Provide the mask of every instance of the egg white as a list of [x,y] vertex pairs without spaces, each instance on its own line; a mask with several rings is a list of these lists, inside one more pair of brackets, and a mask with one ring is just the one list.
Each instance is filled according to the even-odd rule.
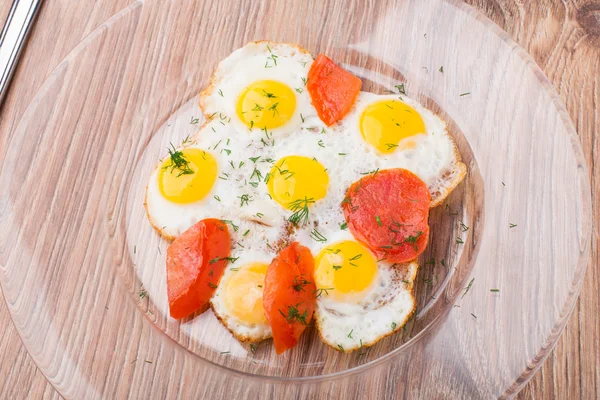
[[[207,118],[215,113],[221,113],[231,118],[234,125],[238,132],[250,132],[250,128],[237,117],[236,108],[238,98],[245,88],[256,81],[267,80],[274,80],[286,84],[294,93],[296,97],[296,109],[291,119],[285,124],[268,132],[276,138],[292,133],[303,127],[320,127],[324,125],[320,120],[312,104],[310,96],[305,85],[308,73],[313,61],[311,54],[297,45],[264,41],[250,43],[237,50],[220,62],[214,74],[209,87],[200,94],[200,105]],[[262,134],[260,128],[252,128],[251,133],[258,136]]]

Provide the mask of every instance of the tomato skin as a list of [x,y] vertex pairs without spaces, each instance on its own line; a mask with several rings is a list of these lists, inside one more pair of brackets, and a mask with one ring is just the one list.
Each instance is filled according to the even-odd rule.
[[351,232],[355,238],[370,248],[379,258],[398,263],[414,260],[424,251],[428,243],[429,231],[428,218],[430,199],[430,194],[426,184],[412,172],[404,169],[389,169],[376,172],[363,178],[351,185],[342,204],[346,221]]
[[360,91],[362,84],[361,80],[351,73],[340,67],[323,54],[319,54],[311,66],[308,76],[307,87],[310,94],[314,106],[320,118],[328,127],[344,117],[350,110],[355,101],[357,96]]
[[217,219],[204,219],[195,224],[174,240],[167,250],[167,291],[171,317],[177,319],[184,318],[195,312],[203,312],[209,307],[208,303],[214,292],[226,267],[231,248],[228,228],[226,224]]
[[296,345],[299,338],[311,321],[316,303],[316,289],[313,278],[314,268],[314,259],[309,249],[295,242],[282,250],[269,266],[267,270],[263,295],[263,304],[266,316],[272,329],[272,333],[276,352],[280,354]]

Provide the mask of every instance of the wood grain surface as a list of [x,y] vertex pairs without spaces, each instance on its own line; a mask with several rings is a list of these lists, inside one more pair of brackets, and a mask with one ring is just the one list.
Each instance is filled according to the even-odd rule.
[[[470,4],[479,9],[506,31],[533,56],[553,84],[567,108],[579,134],[592,177],[592,193],[600,193],[600,175],[595,174],[600,155],[600,143],[598,139],[600,120],[600,1],[574,1],[566,3],[550,0],[527,2],[516,0],[468,0]],[[564,333],[556,348],[541,369],[520,394],[520,398],[597,398],[600,394],[600,370],[596,367],[600,362],[600,316],[598,246],[600,242],[598,223],[600,219],[600,200],[596,195],[593,199],[594,236],[592,243],[590,263],[580,299]],[[108,0],[101,2],[70,2],[66,0],[57,0],[44,4],[0,115],[0,154],[5,154],[6,133],[14,128],[35,93],[48,75],[73,47],[105,20],[129,3],[124,0]],[[0,303],[0,398],[55,398],[59,397],[36,367],[21,344],[4,303]],[[10,7],[9,0],[0,3],[0,16],[5,16]]]

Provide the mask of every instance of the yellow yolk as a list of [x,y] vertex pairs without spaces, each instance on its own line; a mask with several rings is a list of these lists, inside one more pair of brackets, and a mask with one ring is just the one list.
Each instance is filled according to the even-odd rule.
[[301,156],[287,156],[277,161],[274,166],[270,171],[267,183],[268,190],[273,199],[285,208],[295,211],[300,207],[309,206],[326,195],[329,182],[329,178],[324,166],[314,159]]
[[425,126],[423,120],[416,110],[404,102],[397,100],[383,100],[369,105],[364,110],[360,118],[360,130],[365,141],[383,153],[390,153],[394,151],[398,148],[401,141],[416,135],[425,133]]
[[223,293],[225,306],[230,313],[239,319],[248,323],[261,324],[268,323],[264,313],[263,302],[264,281],[268,265],[261,263],[254,263],[246,266],[235,272],[227,281]]
[[269,129],[273,129],[281,126],[288,122],[293,116],[296,106],[296,97],[293,90],[283,83],[271,80],[261,80],[253,83],[244,89],[237,100],[236,112],[240,120],[250,128]]
[[209,193],[217,177],[218,169],[217,163],[212,155],[200,149],[191,148],[180,150],[169,150],[170,156],[163,162],[158,175],[158,182],[160,193],[168,200],[177,203],[191,203],[202,199]]
[[355,301],[363,297],[363,291],[371,286],[377,275],[377,261],[370,251],[364,246],[357,242],[348,240],[336,243],[329,246],[320,251],[315,260],[315,280],[317,288],[326,291],[327,295],[339,301]]

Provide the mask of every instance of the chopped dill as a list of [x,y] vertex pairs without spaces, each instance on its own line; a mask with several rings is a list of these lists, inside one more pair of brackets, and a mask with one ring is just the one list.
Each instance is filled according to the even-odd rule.
[[307,285],[313,283],[303,278],[304,274],[303,274],[299,276],[295,276],[293,282],[291,286],[295,292],[305,291],[304,287]]
[[163,167],[163,169],[170,169],[171,174],[177,169],[179,172],[177,178],[183,175],[194,174],[194,171],[190,168],[189,163],[182,152],[175,149],[174,145],[171,142],[171,148],[168,148],[169,156],[169,164]]
[[335,289],[333,288],[320,288],[314,291],[316,299],[317,298],[321,296],[323,292],[327,295],[328,295],[328,291],[333,290]]
[[237,232],[239,228],[240,227],[236,225],[230,220],[222,220],[220,221],[231,226],[234,231]]
[[295,225],[299,225],[301,222],[303,226],[308,222],[309,214],[309,205],[315,203],[314,199],[310,198],[304,197],[304,199],[299,199],[292,202],[288,204],[288,208],[294,213],[288,218],[288,221]]
[[413,247],[415,251],[418,251],[418,246],[417,242],[423,232],[422,231],[418,231],[416,235],[416,236],[411,235],[405,239],[404,240],[403,242],[406,243],[412,244]]
[[395,86],[395,87],[398,91],[399,94],[406,95],[404,82],[400,84]]
[[148,296],[148,292],[142,287],[141,286],[138,294],[140,298],[140,300],[142,300]]
[[322,235],[318,230],[314,229],[313,229],[310,234],[310,237],[314,240],[318,242],[326,242],[327,240],[327,238]]
[[243,194],[240,196],[237,197],[240,199],[240,207],[242,207],[249,204],[249,202],[253,200],[251,196],[248,194]]
[[468,293],[471,288],[474,281],[474,278],[472,278],[469,282],[462,296],[461,295],[461,299]]
[[308,311],[306,310],[301,314],[297,307],[302,303],[298,303],[294,305],[287,306],[287,313],[282,312],[284,311],[279,310],[280,314],[285,318],[288,323],[293,322],[298,322],[303,325],[307,325],[306,319],[308,316]]

